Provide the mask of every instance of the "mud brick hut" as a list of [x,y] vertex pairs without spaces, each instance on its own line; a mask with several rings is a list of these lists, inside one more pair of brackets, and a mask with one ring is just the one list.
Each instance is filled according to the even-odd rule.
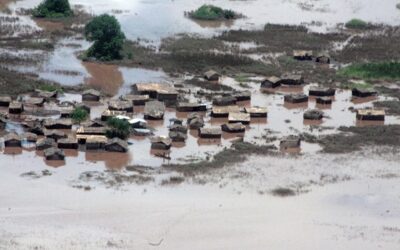
[[169,129],[171,131],[179,132],[184,133],[186,134],[188,129],[187,130],[187,126],[179,124],[174,124],[170,126]]
[[144,119],[151,120],[161,120],[164,118],[165,108],[166,110],[165,105],[163,102],[157,101],[150,101],[145,104],[144,113]]
[[41,97],[30,97],[25,100],[24,101],[24,105],[31,106],[35,106],[42,107],[44,105],[45,101],[45,99]]
[[250,115],[249,113],[235,112],[230,112],[228,116],[228,122],[231,123],[235,123],[250,124]]
[[317,97],[316,99],[316,103],[322,105],[331,105],[332,103],[332,99],[329,97]]
[[57,145],[58,148],[63,149],[78,149],[78,143],[77,139],[72,137],[67,137],[69,138],[63,138],[58,140]]
[[151,140],[151,149],[162,150],[169,150],[172,144],[172,140],[170,138],[162,136],[155,136],[157,137],[153,137],[149,140]]
[[12,101],[9,105],[9,109],[8,110],[9,114],[21,114],[23,111],[24,110],[23,105],[21,102],[16,101]]
[[106,110],[102,113],[101,117],[101,121],[106,121],[111,118],[114,117],[121,115],[126,116],[127,114],[127,112],[125,111],[107,110]]
[[256,106],[252,107],[246,107],[245,110],[246,113],[249,113],[251,118],[262,118],[267,117],[268,113],[268,109],[264,107],[259,107]]
[[73,107],[64,107],[60,109],[60,117],[63,118],[71,118],[72,114],[74,110]]
[[136,136],[148,136],[153,135],[153,133],[150,129],[140,128],[133,128],[133,134]]
[[187,125],[188,125],[190,129],[198,129],[204,126],[204,121],[203,117],[199,114],[195,113],[190,113],[187,119]]
[[293,136],[288,136],[284,138],[280,141],[280,148],[283,149],[299,148],[301,145],[301,139],[297,136],[295,136],[291,135]]
[[98,102],[100,101],[101,93],[99,91],[92,89],[87,89],[89,90],[85,90],[82,94],[82,101],[91,102]]
[[209,81],[219,81],[220,76],[221,75],[216,72],[217,71],[212,70],[210,70],[204,73],[204,78]]
[[124,153],[128,151],[128,144],[126,141],[122,140],[119,138],[115,138],[108,140],[106,144],[105,145],[105,149],[106,151],[115,152],[119,152]]
[[269,77],[265,79],[261,82],[261,88],[276,88],[280,86],[281,85],[280,83],[281,79],[275,76],[270,76],[272,77]]
[[334,96],[336,91],[336,90],[332,88],[318,87],[311,87],[309,90],[309,95],[312,96],[321,96],[319,97]]
[[322,120],[323,116],[323,112],[319,110],[315,109],[311,109],[313,110],[308,110],[304,112],[303,117],[304,119],[311,120]]
[[22,147],[22,144],[21,137],[15,133],[9,133],[5,135],[3,139],[5,148],[6,147]]
[[132,105],[141,106],[145,105],[145,103],[150,100],[150,95],[138,95],[128,94],[126,95],[121,96],[121,100],[128,101],[132,102],[134,104]]
[[233,97],[236,98],[236,101],[250,101],[251,99],[251,92],[246,90],[246,91],[237,92],[233,94]]
[[154,83],[137,83],[139,84],[135,84],[132,86],[134,94],[143,95],[148,95],[150,98],[159,100],[160,101],[176,102],[176,101],[178,97],[178,93],[174,87],[173,87],[168,84]]
[[385,119],[385,111],[380,109],[359,109],[361,110],[357,110],[356,116],[357,120],[378,121],[384,121]]
[[199,131],[199,136],[200,138],[211,139],[220,139],[222,136],[222,131],[220,127],[214,127],[210,128],[200,128]]
[[228,133],[241,133],[245,132],[246,126],[239,122],[237,123],[230,123],[221,125],[221,130]]
[[36,143],[36,142],[38,138],[37,134],[35,134],[30,132],[26,132],[21,135],[21,139],[22,139],[28,142],[35,143]]
[[44,150],[49,148],[57,146],[56,145],[56,143],[54,139],[50,138],[40,138],[42,139],[38,139],[38,141],[36,143],[36,150]]
[[207,105],[205,104],[197,103],[183,102],[179,102],[177,105],[177,111],[180,112],[203,112],[207,111]]
[[81,123],[82,126],[87,127],[105,127],[105,123],[103,121],[95,120],[91,120],[89,121],[88,121]]
[[367,89],[353,88],[352,91],[352,96],[355,97],[365,98],[366,97],[376,96],[378,94],[377,91],[376,91],[372,89]]
[[113,100],[109,102],[108,107],[109,110],[122,111],[128,112],[129,113],[133,113],[133,103],[128,101],[117,100]]
[[293,58],[297,60],[303,61],[308,60],[312,60],[313,55],[313,51],[309,50],[294,50],[293,53]]
[[11,97],[6,95],[2,95],[1,97],[0,95],[0,107],[9,107],[10,103],[12,102],[12,98]]
[[277,83],[281,84],[279,85],[296,86],[304,84],[304,80],[302,75],[298,74],[297,74],[286,73],[281,76],[279,81]]
[[317,63],[326,64],[330,64],[330,60],[331,61],[329,56],[325,55],[319,55],[321,56],[317,56],[315,60]]
[[44,152],[45,159],[49,161],[61,161],[65,160],[65,156],[64,152],[61,149],[53,147],[51,148],[45,149]]
[[67,136],[63,131],[57,130],[47,130],[47,128],[44,132],[45,137],[47,138],[51,138],[55,140],[56,141],[57,141],[62,138],[66,138]]
[[58,91],[45,91],[37,89],[35,90],[35,94],[37,97],[41,97],[47,100],[52,99],[56,99],[58,96]]
[[172,141],[177,142],[185,142],[187,138],[187,137],[186,133],[183,133],[179,131],[170,131],[169,134],[169,139],[170,137]]
[[43,124],[46,129],[71,129],[72,127],[72,120],[68,118],[63,118],[61,119],[49,119],[45,120]]
[[[104,149],[106,144],[108,140],[105,136],[88,135],[85,140],[86,150],[100,150]],[[81,137],[77,136],[78,140]]]
[[289,94],[284,96],[284,102],[295,104],[300,103],[308,102],[309,97],[307,95],[303,94]]
[[79,135],[105,135],[107,130],[107,128],[105,127],[93,127],[81,126],[77,129],[76,134]]
[[212,109],[211,116],[214,117],[228,117],[230,112],[241,112],[241,108],[238,106],[213,106]]
[[226,106],[235,105],[237,101],[236,97],[229,95],[226,95],[222,96],[215,96],[213,99],[212,104],[218,106]]

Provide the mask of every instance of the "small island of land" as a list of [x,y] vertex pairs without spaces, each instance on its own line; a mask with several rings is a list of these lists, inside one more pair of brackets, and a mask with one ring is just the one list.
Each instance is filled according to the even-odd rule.
[[193,11],[188,12],[187,15],[191,18],[199,20],[207,20],[211,21],[220,20],[224,20],[237,19],[242,17],[244,16],[239,13],[237,13],[232,10],[224,9],[221,8],[213,5],[203,5],[197,9]]

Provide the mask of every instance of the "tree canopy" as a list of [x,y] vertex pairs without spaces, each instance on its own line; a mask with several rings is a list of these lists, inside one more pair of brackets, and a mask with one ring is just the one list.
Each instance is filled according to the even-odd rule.
[[130,125],[128,121],[126,120],[120,119],[113,117],[114,118],[110,118],[107,122],[109,129],[107,129],[106,134],[107,137],[112,138],[117,137],[121,139],[125,139],[129,136],[130,132]]
[[106,14],[104,14],[96,17],[86,25],[85,30],[85,35],[87,40],[94,42],[87,52],[87,57],[93,57],[97,59],[107,61],[122,58],[121,51],[124,43],[125,37],[124,33],[121,31],[121,27],[117,19],[113,16]]
[[68,0],[45,0],[39,4],[33,11],[33,16],[38,17],[45,18],[43,17],[52,18],[67,17],[72,15],[73,13],[72,11]]

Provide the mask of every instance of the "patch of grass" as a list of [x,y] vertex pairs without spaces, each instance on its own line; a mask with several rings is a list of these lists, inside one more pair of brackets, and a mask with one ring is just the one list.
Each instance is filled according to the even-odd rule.
[[62,88],[60,86],[53,84],[42,84],[37,88],[40,90],[48,92],[55,92],[53,91],[63,92]]
[[355,64],[339,70],[338,74],[340,74],[348,77],[352,77],[364,79],[400,79],[400,62],[377,62],[375,63],[369,63]]
[[386,126],[378,126],[356,127],[340,127],[339,130],[346,133],[342,133],[333,135],[328,135],[321,138],[319,142],[323,147],[323,151],[327,153],[347,153],[355,151],[360,150],[362,146],[372,145],[379,146],[400,146],[400,140],[398,139],[400,136],[400,125],[388,125]]
[[296,195],[296,192],[293,190],[289,188],[285,188],[279,187],[274,189],[270,192],[275,196],[285,197],[292,196]]
[[230,19],[234,19],[240,17],[240,15],[231,10],[223,9],[219,7],[212,5],[207,5],[205,4],[200,7],[194,11],[189,12],[188,15],[192,18],[200,20],[217,20]]
[[340,85],[341,88],[346,89],[350,89],[350,90],[354,88],[361,89],[373,89],[373,84],[369,83],[357,83],[349,82],[345,82]]
[[351,29],[366,29],[368,27],[368,23],[360,19],[351,19],[351,20],[345,23],[345,27]]

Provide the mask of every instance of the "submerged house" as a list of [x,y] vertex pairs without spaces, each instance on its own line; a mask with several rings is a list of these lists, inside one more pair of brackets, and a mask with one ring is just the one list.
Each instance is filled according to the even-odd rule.
[[86,147],[86,150],[103,150],[108,140],[107,137],[103,136],[90,135],[79,135],[81,136],[77,136],[78,140],[82,140],[84,136],[85,136],[85,139],[84,139]]
[[204,126],[204,121],[203,117],[199,114],[195,113],[190,113],[187,119],[187,125],[188,125],[190,129],[198,129]]
[[213,106],[212,109],[211,116],[214,117],[228,117],[229,115],[229,113],[234,113],[241,112],[241,108],[238,106]]
[[15,133],[9,133],[5,135],[4,138],[3,137],[5,147],[21,147],[22,145],[21,137]]
[[280,141],[280,148],[283,149],[299,148],[301,145],[301,141],[300,137],[291,135],[284,138]]
[[226,95],[222,96],[215,96],[213,99],[212,104],[218,106],[224,106],[235,105],[237,101],[237,98],[231,95]]
[[30,97],[25,100],[24,99],[24,104],[28,106],[36,106],[40,107],[44,105],[45,101],[45,99],[41,97]]
[[39,150],[44,150],[49,148],[57,146],[56,145],[56,143],[54,139],[50,138],[42,138],[38,140],[37,139],[36,145],[36,149]]
[[377,91],[376,91],[372,89],[367,89],[353,88],[352,91],[352,96],[355,97],[365,98],[366,97],[376,96],[378,94]]
[[157,137],[153,137],[149,140],[151,140],[151,149],[162,150],[169,150],[172,144],[172,140],[168,137],[162,136],[155,136]]
[[101,121],[106,121],[110,118],[115,117],[121,115],[126,116],[127,114],[127,112],[125,111],[107,110],[105,110],[101,115]]
[[66,138],[68,136],[65,133],[59,130],[45,130],[44,133],[45,137],[54,139],[56,141],[62,138]]
[[214,127],[210,128],[211,127],[207,128],[200,128],[199,131],[199,136],[200,138],[215,139],[220,139],[222,136],[222,131],[220,127]]
[[144,113],[144,119],[151,120],[160,120],[164,118],[165,109],[165,105],[163,102],[157,101],[150,101],[145,104]]
[[8,107],[11,102],[12,102],[12,98],[11,97],[6,95],[2,95],[1,97],[0,95],[0,107]]
[[332,99],[329,97],[317,97],[316,99],[316,103],[322,105],[328,105],[332,104]]
[[78,142],[76,138],[70,137],[66,137],[68,138],[63,138],[58,140],[57,143],[58,148],[63,149],[78,149]]
[[177,108],[176,108],[178,112],[203,112],[207,111],[207,106],[206,104],[196,103],[184,102],[180,102],[177,104]]
[[185,133],[178,131],[170,131],[169,133],[169,137],[170,137],[172,141],[177,142],[182,142],[186,141],[187,137],[186,133]]
[[72,127],[72,120],[68,118],[63,118],[61,119],[49,119],[45,120],[43,124],[46,129],[71,129]]
[[385,119],[385,111],[381,109],[359,109],[361,110],[357,110],[356,116],[357,120],[361,120],[378,121],[384,121]]
[[76,134],[79,135],[105,135],[107,130],[107,128],[105,127],[93,127],[81,126],[77,129]]
[[55,160],[62,161],[65,159],[65,155],[63,151],[61,149],[53,147],[49,148],[44,150],[44,155],[46,160],[51,161]]
[[249,113],[235,112],[230,112],[228,116],[228,122],[231,123],[236,123],[249,124],[250,122],[250,115]]
[[241,133],[245,132],[246,126],[239,122],[237,123],[230,123],[221,125],[221,130],[228,133]]
[[23,105],[21,102],[16,101],[12,101],[9,105],[9,114],[21,114],[23,111],[24,110]]
[[140,106],[145,105],[146,102],[150,100],[150,96],[148,95],[138,95],[129,94],[121,96],[121,100],[132,102],[134,106],[135,105]]
[[307,95],[300,93],[298,94],[293,94],[285,95],[284,98],[284,102],[295,104],[301,103],[308,102],[309,97]]
[[334,96],[336,91],[336,90],[332,88],[320,87],[311,87],[309,90],[309,95],[312,96],[318,96],[322,97],[323,96]]
[[261,82],[261,88],[276,88],[280,86],[281,85],[280,80],[281,82],[281,79],[275,76],[270,76],[272,77],[269,77],[265,79]]
[[309,50],[294,50],[293,53],[293,57],[294,59],[302,61],[307,60],[312,60],[313,55],[313,51]]
[[279,81],[277,82],[281,85],[296,86],[304,84],[304,79],[302,75],[298,74],[294,74],[286,73],[281,76]]
[[100,101],[100,97],[101,95],[99,91],[92,89],[87,89],[89,90],[85,90],[82,94],[82,101],[93,102],[98,102]]
[[124,111],[128,113],[133,113],[133,103],[128,101],[116,100],[111,100],[108,105],[109,110],[122,111]]
[[105,145],[105,149],[106,151],[115,152],[121,152],[123,153],[128,151],[128,144],[126,141],[122,140],[119,138],[115,138],[108,140],[106,144]]
[[134,93],[140,95],[148,95],[150,98],[159,100],[160,101],[176,101],[178,97],[178,93],[175,88],[169,85],[170,84],[154,83],[137,83],[132,86],[133,90]]
[[251,108],[245,107],[245,112],[250,114],[250,117],[253,118],[260,118],[267,117],[268,113],[268,109],[264,107],[261,107],[256,106],[252,107],[249,107]]
[[219,81],[220,76],[221,75],[216,72],[217,71],[212,70],[210,70],[204,73],[204,78],[209,81]]
[[311,109],[313,110],[308,110],[304,112],[303,117],[304,119],[311,120],[322,120],[323,116],[324,115],[322,111],[315,109]]

